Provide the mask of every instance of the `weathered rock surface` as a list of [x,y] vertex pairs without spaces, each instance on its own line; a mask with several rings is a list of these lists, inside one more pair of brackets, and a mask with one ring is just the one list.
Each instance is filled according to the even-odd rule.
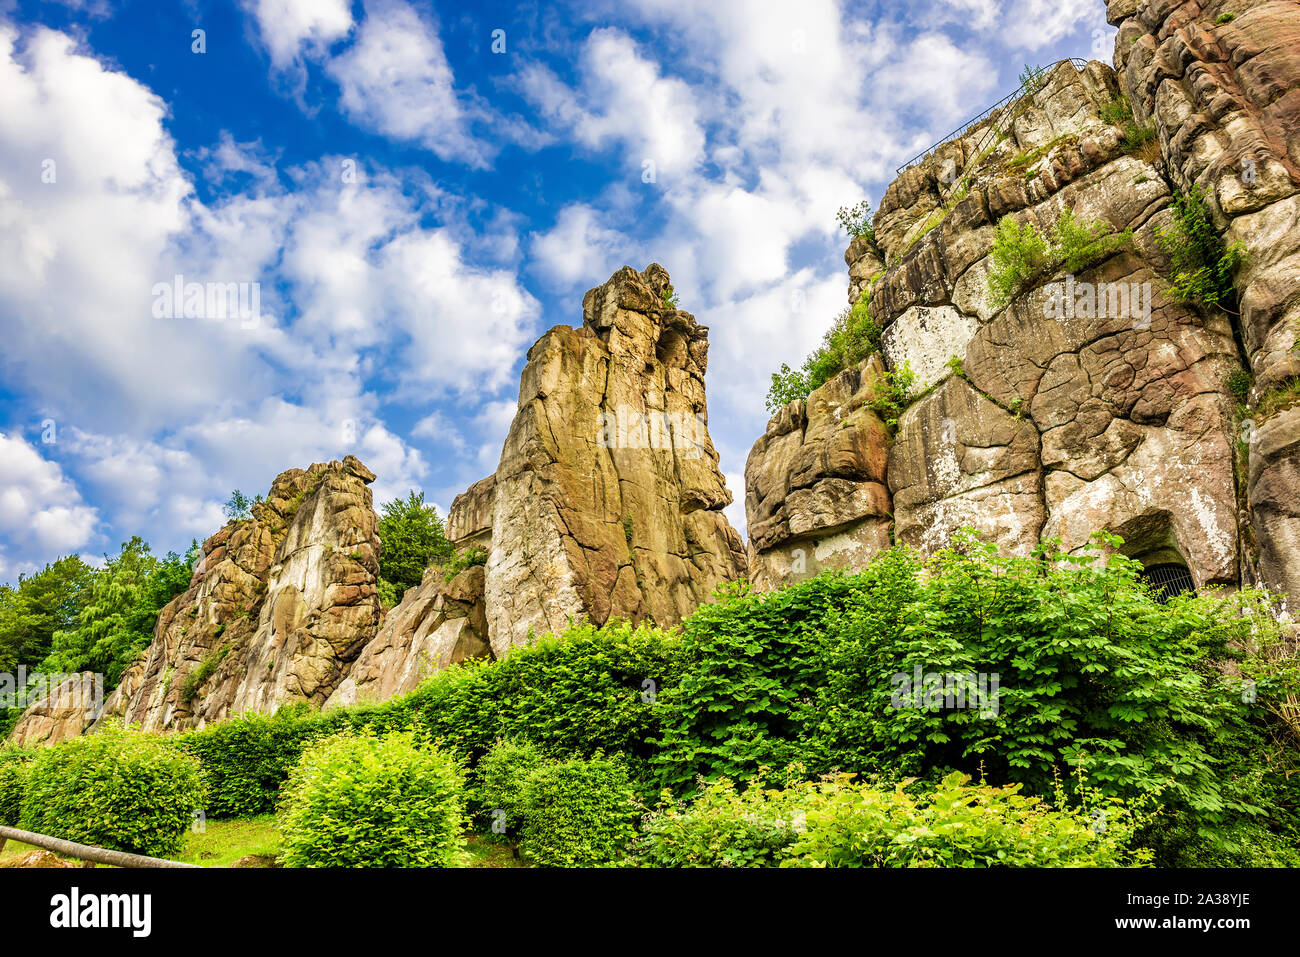
[[[892,539],[932,553],[969,525],[1009,551],[1024,554],[1049,537],[1078,552],[1099,529],[1118,533],[1144,563],[1185,562],[1198,585],[1261,581],[1300,594],[1300,419],[1295,410],[1247,423],[1251,443],[1247,487],[1238,488],[1238,403],[1226,383],[1246,359],[1257,374],[1254,400],[1300,371],[1295,341],[1300,290],[1300,198],[1294,187],[1300,44],[1279,44],[1278,36],[1300,37],[1300,9],[1293,4],[1249,3],[1227,27],[1213,25],[1221,6],[1111,2],[1112,22],[1121,22],[1119,74],[1101,63],[1057,66],[1039,92],[1005,108],[904,173],[887,189],[875,221],[876,242],[889,267],[870,285],[870,312],[883,329],[883,355],[891,371],[907,363],[917,378],[894,437],[873,427],[861,440],[888,457],[883,497],[873,546],[842,553],[856,566]],[[765,584],[793,578],[778,546],[793,541],[790,513],[799,512],[798,537],[838,535],[845,523],[835,508],[797,508],[796,489],[833,478],[829,468],[788,479],[795,451],[823,440],[805,428],[802,403],[775,416],[751,454],[745,476],[754,578]],[[1252,249],[1237,286],[1244,291],[1240,324],[1230,313],[1173,302],[1163,295],[1167,258],[1156,243],[1156,231],[1172,222],[1173,189],[1210,183],[1228,238]],[[1046,234],[1067,208],[1079,218],[1133,231],[1133,243],[1074,275],[1044,276],[1001,309],[987,294],[993,227],[1008,214]],[[1127,90],[1140,121],[1155,116],[1165,158],[1125,153],[1121,130],[1102,121],[1103,108]],[[875,264],[863,239],[846,252],[852,299]],[[1260,174],[1243,193],[1242,157],[1252,157]]]
[[446,582],[441,567],[428,568],[420,585],[408,590],[400,604],[387,613],[376,636],[365,647],[347,675],[326,701],[326,706],[347,705],[363,700],[380,701],[412,690],[428,676],[451,665],[490,655],[483,599],[484,589],[484,567],[472,566]]
[[709,598],[717,585],[746,575],[744,545],[721,512],[731,501],[707,427],[704,377],[707,364],[707,328],[670,303],[671,283],[664,268],[653,264],[641,274],[627,266],[584,296],[582,328],[554,327],[531,348],[521,381],[519,408],[506,441],[491,495],[491,541],[485,587],[489,640],[496,656],[582,617],[600,624],[615,617],[674,625]]
[[[1300,7],[1290,0],[1246,0],[1242,2],[1161,0],[1148,4],[1109,0],[1108,19],[1119,28],[1114,58],[1138,117],[1155,123],[1169,175],[1181,190],[1205,186],[1211,209],[1228,242],[1241,242],[1250,258],[1234,279],[1241,294],[1239,332],[1248,366],[1254,374],[1253,404],[1300,376],[1300,91]],[[1270,588],[1291,595],[1291,612],[1300,593],[1300,551],[1295,502],[1300,496],[1294,449],[1300,441],[1300,417],[1287,413],[1267,421],[1251,408],[1243,432],[1249,447],[1248,506],[1257,553],[1244,554],[1242,565]]]
[[352,455],[343,460],[287,471],[276,478],[265,501],[254,505],[251,518],[230,523],[203,544],[201,559],[189,589],[161,612],[153,643],[106,703],[105,712],[149,730],[196,727],[244,712],[269,712],[296,700],[322,705],[339,684],[380,625],[380,604],[376,588],[379,542],[369,483],[376,477]]
[[57,742],[81,734],[85,727],[98,718],[104,705],[102,678],[88,672],[77,675],[68,675],[40,699],[28,706],[10,734],[8,741],[23,748]]
[[753,446],[746,467],[746,509],[750,540],[750,577],[759,588],[775,588],[832,567],[858,567],[889,544],[889,498],[884,479],[889,438],[884,423],[869,404],[884,376],[880,360],[874,357],[816,389],[807,399],[793,402],[770,420],[765,435]]

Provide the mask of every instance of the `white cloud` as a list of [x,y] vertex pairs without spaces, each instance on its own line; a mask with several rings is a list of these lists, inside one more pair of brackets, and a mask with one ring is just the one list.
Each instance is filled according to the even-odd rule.
[[705,138],[699,122],[699,110],[692,88],[680,79],[663,75],[658,64],[644,56],[632,38],[616,27],[593,30],[583,46],[580,66],[583,82],[580,92],[567,87],[550,70],[538,64],[530,64],[520,73],[520,91],[553,123],[571,130],[580,143],[596,151],[612,145],[623,147],[626,161],[640,172],[646,160],[654,163],[655,175],[671,177],[690,172],[702,160]]
[[619,260],[631,260],[633,251],[632,245],[626,233],[602,226],[599,221],[600,214],[589,204],[577,203],[562,209],[553,227],[547,232],[534,234],[530,247],[534,271],[543,281],[556,286],[583,284],[593,285],[601,281],[622,264]]
[[304,50],[319,55],[333,42],[347,36],[353,25],[350,0],[245,0],[245,5],[254,17],[274,65],[282,69],[296,61]]
[[[234,487],[261,492],[281,470],[355,452],[380,475],[376,496],[420,485],[429,464],[379,418],[371,378],[395,383],[389,397],[421,401],[445,392],[491,396],[494,389],[513,385],[511,369],[531,337],[539,307],[510,268],[479,267],[466,251],[468,229],[461,209],[420,172],[357,168],[356,182],[344,182],[344,157],[331,157],[277,174],[274,155],[224,134],[197,158],[206,175],[244,190],[205,204],[198,199],[163,125],[165,105],[145,87],[78,50],[70,38],[41,28],[28,35],[20,55],[16,30],[0,23],[0,331],[5,383],[56,420],[69,471],[91,489],[116,526],[165,543],[210,533],[220,522],[220,504]],[[180,273],[189,281],[260,282],[263,314],[260,324],[152,317],[152,287]],[[90,513],[73,503],[41,514],[29,535],[7,530],[6,568],[37,559],[81,534]],[[510,217],[497,216],[493,226],[502,249],[515,244]],[[42,159],[56,159],[54,182],[42,182]]]
[[393,139],[418,142],[443,160],[461,160],[473,166],[486,167],[484,148],[469,129],[478,109],[455,90],[454,76],[436,31],[407,4],[394,0],[370,0],[355,43],[326,63],[326,70],[340,86],[340,107],[358,124]]
[[[58,464],[43,458],[35,448],[19,436],[10,436],[0,433],[0,537],[28,553],[52,557],[76,551],[95,539],[98,520],[97,510],[85,504],[75,484],[66,477]],[[35,563],[23,563],[19,570],[31,570]]]

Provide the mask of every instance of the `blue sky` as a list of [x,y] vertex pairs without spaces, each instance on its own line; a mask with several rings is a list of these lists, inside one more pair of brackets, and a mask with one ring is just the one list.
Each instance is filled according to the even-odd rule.
[[[737,502],[728,513],[742,535],[744,458],[767,422],[762,399],[774,367],[807,354],[845,304],[847,278],[836,208],[883,195],[897,165],[1013,88],[1022,66],[1076,55],[1109,61],[1113,40],[1101,0],[932,0],[844,4],[828,0],[517,4],[395,0],[71,0],[0,3],[0,582],[74,551],[92,560],[140,533],[161,553],[212,533],[231,490],[264,491],[277,472],[354,452],[377,473],[376,503],[418,487],[443,511],[457,492],[496,468],[527,348],[551,325],[581,323],[581,295],[623,265],[664,264],[684,307],[710,327],[709,426]],[[159,286],[180,274],[186,281],[259,284],[257,319],[155,316]]]

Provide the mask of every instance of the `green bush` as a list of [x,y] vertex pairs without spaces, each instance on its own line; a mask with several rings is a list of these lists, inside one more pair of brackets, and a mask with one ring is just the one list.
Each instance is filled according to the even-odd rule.
[[1095,867],[1144,866],[1150,862],[1150,851],[1134,848],[1135,834],[1149,816],[1141,807],[1136,811],[1117,800],[1098,799],[1092,805],[1057,810],[1040,799],[1020,794],[1019,784],[1000,788],[970,784],[966,775],[952,773],[935,787],[913,794],[902,785],[888,791],[837,779],[823,783],[806,803],[805,823],[782,865],[796,867]]
[[634,835],[637,810],[634,788],[623,762],[597,755],[589,760],[575,759],[545,763],[528,776],[525,787],[519,849],[523,857],[536,867],[582,867],[603,866],[621,862]]
[[666,791],[658,808],[644,817],[639,833],[630,846],[631,861],[639,866],[669,868],[702,867],[756,867],[777,866],[797,839],[809,790],[807,785],[798,785],[782,790],[754,786],[741,790],[726,779],[707,784],[693,799],[674,801]]
[[755,592],[743,581],[719,589],[719,601],[702,607],[683,623],[686,671],[681,681],[663,693],[663,732],[652,760],[659,771],[659,784],[677,791],[691,787],[697,778],[751,779],[760,767],[783,768],[805,757],[807,732],[817,719],[811,697],[820,682],[823,646],[832,621],[855,613],[858,598],[853,577],[831,573],[773,592]]
[[443,567],[443,576],[445,581],[450,581],[462,572],[473,566],[482,566],[486,564],[488,556],[487,550],[481,546],[476,545],[462,551],[456,552],[447,560]]
[[293,767],[297,765],[305,748],[314,740],[327,734],[332,727],[329,721],[294,708],[284,708],[273,717],[257,714],[246,714],[181,735],[178,740],[181,746],[199,760],[208,795],[208,815],[213,818],[254,816],[274,812],[280,791]]
[[1235,311],[1238,297],[1233,280],[1233,273],[1247,258],[1246,248],[1240,242],[1227,246],[1214,225],[1206,200],[1206,187],[1196,185],[1190,193],[1175,192],[1172,223],[1155,231],[1157,244],[1170,258],[1170,287],[1164,292],[1174,300],[1212,307],[1219,306],[1229,311]]
[[1003,308],[1038,279],[1059,269],[1072,273],[1077,273],[1116,252],[1132,240],[1131,230],[1117,233],[1105,222],[1085,222],[1077,219],[1072,210],[1066,209],[1061,212],[1049,235],[1043,236],[1031,222],[1021,223],[1010,215],[1004,216],[995,228],[988,285],[991,302],[998,308]]
[[[1243,651],[1278,629],[1262,592],[1187,594],[1161,605],[1139,578],[1140,564],[1117,554],[1062,555],[1049,543],[1027,558],[998,556],[995,547],[968,539],[928,561],[923,577],[862,594],[852,617],[832,639],[826,686],[817,693],[814,712],[826,716],[813,738],[824,746],[823,761],[840,760],[850,770],[886,766],[901,774],[927,775],[946,768],[972,772],[981,765],[995,783],[1022,782],[1032,794],[1051,795],[1059,767],[1077,768],[1088,785],[1117,798],[1157,794],[1170,815],[1195,817],[1209,842],[1218,827],[1262,818],[1270,801],[1279,819],[1296,819],[1294,793],[1286,804],[1272,788],[1282,771],[1260,778],[1269,708],[1295,691],[1294,658],[1269,664]],[[949,686],[923,701],[898,696],[898,677],[910,684],[918,671],[927,676],[997,676],[996,708],[962,707]],[[1242,677],[1230,673],[1244,667],[1257,683],[1258,707],[1242,707]],[[1098,550],[1118,548],[1118,539],[1099,535]]]
[[523,820],[526,801],[527,782],[531,774],[546,763],[547,758],[537,747],[526,741],[504,740],[494,745],[478,764],[474,774],[478,783],[472,796],[480,809],[480,823],[494,834],[517,834]]
[[19,826],[27,781],[28,763],[32,756],[30,752],[12,747],[0,746],[0,825],[11,826]]
[[198,761],[166,739],[157,736],[112,728],[41,750],[30,763],[21,824],[24,829],[90,845],[160,857],[175,855],[195,812],[205,808],[205,797]]
[[283,842],[280,859],[288,867],[370,867],[381,868],[454,866],[462,862],[465,818],[463,769],[455,758],[418,742],[414,732],[392,732],[381,736],[341,734],[318,742],[306,750],[284,789],[279,812]]
[[785,363],[773,376],[765,403],[769,412],[774,415],[792,401],[807,398],[812,392],[844,371],[857,365],[870,355],[880,350],[882,329],[869,313],[870,292],[866,291],[851,309],[844,309],[825,335],[821,346],[807,357],[799,370],[793,370]]

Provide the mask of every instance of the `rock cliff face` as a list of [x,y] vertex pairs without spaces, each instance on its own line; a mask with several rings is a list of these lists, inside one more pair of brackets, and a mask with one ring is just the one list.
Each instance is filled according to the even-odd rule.
[[[1300,203],[1296,145],[1300,140],[1300,8],[1289,2],[1235,4],[1232,22],[1216,24],[1223,5],[1112,0],[1108,13],[1120,25],[1115,70],[1099,63],[1059,65],[1035,94],[1010,105],[906,171],[888,188],[875,220],[876,244],[856,239],[847,252],[850,302],[867,292],[889,370],[908,365],[915,375],[911,404],[891,437],[873,417],[850,422],[845,374],[775,416],[751,453],[746,474],[748,520],[757,584],[772,587],[817,572],[820,564],[801,561],[804,541],[856,542],[839,553],[854,568],[888,543],[891,512],[893,539],[929,553],[949,543],[957,529],[971,525],[1006,549],[1023,554],[1048,537],[1077,552],[1098,529],[1116,532],[1145,564],[1185,563],[1198,586],[1259,581],[1300,596],[1300,408],[1269,414],[1268,395],[1300,373]],[[1240,322],[1229,311],[1177,303],[1164,294],[1169,261],[1156,242],[1157,231],[1172,222],[1173,193],[1208,185],[1212,211],[1228,242],[1243,242],[1251,256],[1235,280],[1243,296]],[[1075,274],[1046,275],[1002,307],[987,292],[994,226],[1006,215],[1048,234],[1063,210],[1132,234],[1132,242]],[[884,482],[889,492],[864,505],[807,506],[805,489],[844,487],[839,450],[848,446],[860,461],[888,460],[883,475],[856,469],[858,483]],[[1161,150],[1125,152],[1121,130],[1103,121],[1103,109],[1124,94],[1140,124],[1154,117]],[[1251,407],[1243,412],[1227,381],[1244,364],[1256,374]],[[843,408],[833,430],[806,428],[812,408]]]
[[[583,617],[599,624],[616,617],[673,625],[688,615],[721,583],[746,576],[745,546],[720,511],[731,502],[706,425],[707,329],[673,304],[668,273],[654,265],[641,274],[627,267],[585,297],[582,328],[555,327],[534,345],[522,377],[519,407],[496,472],[457,497],[447,519],[447,534],[461,550],[490,549],[487,560],[448,579],[437,567],[382,617],[377,585],[380,539],[368,484],[376,478],[355,458],[283,473],[248,520],[230,523],[206,542],[189,590],[162,610],[152,645],[105,704],[105,712],[150,730],[190,728],[243,712],[271,712],[289,701],[331,705],[383,699],[410,690],[432,672],[471,658],[498,655]],[[62,709],[53,701],[34,706],[15,731],[23,742],[55,741],[81,731],[95,715]]]
[[189,589],[164,609],[147,654],[109,700],[105,711],[152,730],[198,726],[246,711],[269,712],[290,701],[324,704],[379,626],[377,521],[368,484],[376,477],[353,456],[341,461],[288,471],[277,477],[265,501],[253,506],[251,519],[229,524],[204,544],[201,562]]
[[721,583],[746,576],[744,545],[721,511],[731,502],[708,431],[704,384],[709,331],[673,303],[669,275],[655,264],[641,274],[627,266],[584,297],[582,328],[554,327],[531,348],[521,382],[519,404],[493,481],[476,485],[460,503],[465,519],[456,523],[457,534],[480,535],[490,493],[491,534],[485,588],[489,642],[498,656],[538,635],[560,630],[581,616],[599,624],[615,617],[673,625],[691,613]]
[[746,466],[746,509],[749,526],[750,574],[756,586],[767,588],[830,568],[860,567],[873,555],[889,547],[890,499],[885,483],[888,440],[885,424],[868,404],[885,371],[878,358],[873,356],[859,367],[843,373],[804,400],[793,402],[770,420],[765,434],[753,447]]
[[[379,546],[369,484],[376,477],[352,455],[343,460],[287,471],[276,478],[266,499],[254,505],[249,519],[231,522],[204,543],[189,589],[162,609],[150,647],[104,704],[103,714],[152,730],[190,728],[248,711],[269,712],[290,701],[324,704],[379,627],[380,607],[376,586]],[[98,716],[86,709],[45,733],[39,708],[33,708],[19,721],[14,738],[54,742],[78,732]]]
[[1206,186],[1212,211],[1228,242],[1242,242],[1250,257],[1235,279],[1242,298],[1237,330],[1245,361],[1255,377],[1241,437],[1247,447],[1245,564],[1266,586],[1300,599],[1300,405],[1278,411],[1270,401],[1300,376],[1300,96],[1300,7],[1289,0],[1258,0],[1240,3],[1109,0],[1108,20],[1119,27],[1114,60],[1139,118],[1155,122],[1168,176],[1181,189]]

